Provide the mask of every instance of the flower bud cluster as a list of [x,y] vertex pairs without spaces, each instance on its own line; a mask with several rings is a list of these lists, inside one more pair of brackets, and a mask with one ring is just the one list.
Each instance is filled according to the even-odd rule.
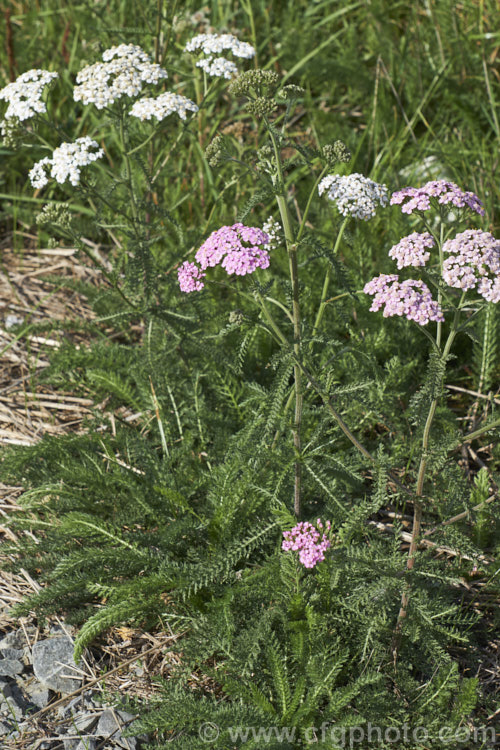
[[420,325],[426,325],[429,321],[444,322],[444,317],[438,303],[433,300],[429,289],[425,283],[420,280],[411,279],[401,282],[396,274],[389,275],[381,274],[366,284],[363,290],[365,294],[375,295],[370,310],[375,312],[384,306],[383,317],[398,316],[403,316],[416,322]]
[[93,64],[82,69],[78,74],[76,80],[77,84],[73,91],[73,97],[75,101],[81,101],[85,104],[93,103],[99,110],[110,105],[123,96],[134,97],[140,93],[144,84],[149,83],[155,84],[168,75],[166,71],[157,64],[150,61],[150,57],[138,46],[130,44],[122,44],[105,51],[102,56],[103,62]]
[[487,300],[495,303],[500,302],[500,241],[496,239],[488,232],[477,230],[466,230],[443,244],[443,252],[451,254],[443,261],[443,278],[449,286],[466,290],[477,288],[478,293]]
[[246,226],[241,223],[237,223],[231,226],[224,226],[213,232],[196,253],[195,259],[199,266],[194,263],[184,262],[177,272],[181,291],[189,292],[201,289],[204,285],[200,278],[206,275],[201,272],[220,264],[228,274],[244,275],[252,273],[258,268],[268,268],[270,260],[267,250],[270,240],[269,235],[259,228]]
[[290,101],[297,99],[305,94],[305,90],[303,87],[293,84],[289,84],[282,87],[279,92],[279,96],[284,99]]
[[334,166],[337,162],[344,163],[350,162],[351,157],[351,153],[343,142],[338,140],[331,144],[326,144],[322,149],[325,160],[330,166]]
[[483,217],[484,211],[481,202],[477,195],[469,191],[464,191],[454,183],[446,180],[433,180],[418,188],[408,187],[393,193],[390,200],[390,205],[402,205],[402,213],[411,214],[414,210],[425,211],[431,207],[431,199],[436,199],[440,205],[449,204],[459,208],[469,208]]
[[242,72],[236,79],[231,82],[229,89],[230,93],[236,96],[246,96],[254,92],[260,92],[265,87],[269,95],[273,95],[279,83],[279,77],[277,73],[272,71],[256,69]]
[[426,251],[426,248],[432,248],[435,244],[435,240],[429,232],[419,233],[415,232],[403,238],[389,250],[389,255],[392,259],[397,261],[398,269],[408,266],[424,266],[430,257],[430,252]]
[[272,113],[276,109],[277,105],[273,99],[261,96],[247,101],[246,107],[249,112],[258,118],[262,118]]
[[[78,139],[73,143],[64,143],[53,151],[52,158],[46,157],[35,164],[29,173],[31,184],[38,189],[43,188],[48,182],[47,171],[50,167],[50,176],[62,184],[68,179],[73,186],[79,185],[80,180],[81,168],[104,156],[104,150],[98,147],[97,142],[86,136]],[[89,149],[98,149],[93,152]]]
[[329,175],[322,179],[318,186],[319,196],[326,192],[328,198],[335,203],[340,213],[344,216],[351,216],[358,219],[368,220],[374,216],[378,205],[385,206],[388,201],[388,191],[386,186],[375,182],[359,173],[354,173],[346,176]]
[[225,144],[225,140],[222,135],[218,134],[213,139],[206,149],[205,152],[209,165],[213,167],[219,166],[227,159],[227,152]]
[[332,546],[327,535],[331,528],[330,520],[326,522],[326,530],[318,517],[316,526],[308,522],[300,522],[289,531],[282,532],[284,539],[282,543],[282,549],[288,551],[299,551],[299,561],[307,568],[313,568],[317,563],[325,560],[325,551]]
[[142,120],[149,120],[154,116],[159,122],[174,112],[184,121],[187,116],[187,111],[197,112],[199,108],[193,101],[181,95],[170,92],[166,92],[155,98],[144,98],[135,102],[129,114]]
[[4,100],[9,103],[5,114],[6,121],[16,117],[18,121],[23,121],[30,118],[37,113],[42,113],[46,112],[46,106],[41,97],[45,87],[58,77],[58,73],[39,69],[31,69],[20,75],[15,81],[10,83],[0,91],[0,100]]
[[64,229],[69,228],[72,219],[68,204],[66,203],[53,203],[51,204],[46,204],[36,218],[36,223],[40,226],[45,226],[49,224],[56,225]]

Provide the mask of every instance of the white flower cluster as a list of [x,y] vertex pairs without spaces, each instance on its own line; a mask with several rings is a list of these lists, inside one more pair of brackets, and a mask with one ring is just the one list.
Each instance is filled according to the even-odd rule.
[[193,101],[181,95],[170,92],[166,92],[155,98],[144,98],[135,102],[129,114],[143,120],[149,120],[154,116],[159,122],[169,115],[175,112],[181,119],[185,120],[187,115],[187,111],[197,112],[199,108]]
[[6,119],[16,118],[22,122],[35,114],[46,112],[46,105],[41,99],[44,88],[53,80],[58,77],[58,73],[39,69],[31,69],[20,75],[15,81],[10,83],[0,91],[0,98],[10,103],[5,114]]
[[344,216],[351,216],[358,219],[368,220],[374,216],[378,205],[386,206],[388,202],[388,191],[386,186],[375,182],[359,173],[354,173],[346,176],[329,175],[322,179],[318,186],[319,196],[326,192],[329,199],[335,202],[340,213]]
[[167,78],[167,72],[156,63],[151,63],[149,56],[138,46],[130,44],[122,44],[105,51],[102,56],[104,63],[98,63],[85,67],[77,74],[76,82],[80,85],[74,87],[73,96],[75,101],[81,101],[85,104],[93,103],[98,109],[102,109],[121,97],[125,95],[131,97],[138,95],[141,91],[144,83],[157,83],[163,78]]
[[[52,158],[46,157],[35,164],[29,172],[29,176],[32,186],[39,189],[44,187],[48,182],[47,171],[50,167],[50,176],[62,184],[68,179],[73,186],[79,185],[81,168],[100,158],[104,155],[103,149],[97,147],[99,143],[86,136],[78,139],[73,143],[64,143],[53,151]],[[90,151],[91,147],[98,150]]]
[[235,63],[223,57],[209,57],[197,61],[196,66],[202,69],[209,75],[213,77],[222,77],[227,79],[231,79],[231,76],[238,73],[238,69]]
[[255,54],[255,50],[253,46],[248,43],[239,40],[231,34],[199,34],[189,41],[185,48],[189,52],[196,52],[198,49],[205,57],[196,62],[196,66],[201,68],[210,76],[230,79],[233,75],[238,73],[238,69],[235,63],[220,55],[223,51],[228,50],[236,57],[246,59],[252,58]]
[[269,241],[265,247],[269,250],[274,250],[281,244],[281,240],[282,228],[280,223],[274,220],[274,219],[271,215],[263,225],[263,230],[269,237]]
[[207,56],[217,55],[226,50],[230,50],[235,57],[250,59],[255,55],[255,50],[253,46],[248,43],[240,41],[233,34],[199,34],[189,41],[185,48],[189,52],[193,52],[199,49]]

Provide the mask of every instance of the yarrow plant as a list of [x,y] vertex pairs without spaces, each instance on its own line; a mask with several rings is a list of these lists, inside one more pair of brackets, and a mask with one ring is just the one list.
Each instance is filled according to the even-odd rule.
[[290,530],[283,532],[282,550],[299,552],[299,561],[307,568],[312,569],[320,562],[325,561],[325,551],[331,547],[331,543],[327,536],[331,529],[331,521],[326,521],[325,527],[319,517],[315,526],[308,522],[300,522]]
[[234,62],[220,55],[221,52],[230,51],[236,58],[251,59],[255,54],[255,48],[248,43],[238,40],[233,34],[217,34],[200,34],[194,37],[186,44],[185,51],[192,53],[198,52],[205,56],[196,62],[196,66],[200,68],[209,76],[229,79],[238,74],[238,67]]
[[35,164],[29,174],[31,184],[38,189],[45,187],[48,183],[47,171],[50,167],[50,176],[61,184],[68,180],[74,187],[80,183],[81,168],[88,165],[104,156],[104,151],[99,147],[97,142],[86,136],[78,139],[73,143],[64,143],[53,151],[52,157],[46,157]]
[[[400,282],[397,274],[379,275],[366,284],[363,291],[374,297],[370,310],[375,312],[383,308],[384,317],[399,315],[424,327],[430,322],[437,322],[434,353],[438,352],[440,372],[438,388],[434,387],[422,438],[421,453],[415,492],[413,527],[407,565],[408,570],[412,569],[419,536],[422,516],[424,483],[428,461],[428,452],[431,430],[444,377],[447,362],[456,334],[468,324],[461,320],[468,292],[475,289],[488,302],[500,302],[500,243],[490,233],[475,229],[468,229],[451,238],[453,227],[446,228],[447,217],[443,208],[449,205],[484,216],[484,209],[478,196],[446,180],[429,181],[420,188],[408,187],[393,193],[390,200],[391,205],[400,205],[403,213],[420,215],[427,231],[422,233],[413,232],[391,248],[388,255],[397,262],[399,269],[406,267],[423,268],[431,258],[431,249],[436,248],[435,264],[438,268],[438,278],[428,276],[437,289],[437,300],[433,300],[429,287],[420,279],[410,279]],[[403,621],[406,617],[409,600],[409,589],[405,589],[402,599],[393,647],[397,651]],[[452,312],[451,326],[445,345],[441,345],[442,325],[445,321],[445,312]],[[438,231],[434,232],[424,214],[432,208],[437,213]],[[460,299],[454,300],[445,287],[461,290]]]
[[351,216],[357,219],[368,220],[375,215],[377,207],[388,205],[388,191],[386,186],[379,184],[359,173],[353,173],[345,176],[335,175],[327,175],[320,182],[318,186],[318,192],[320,196],[326,192],[328,199],[335,203],[340,213],[344,216]]
[[73,89],[73,97],[75,101],[80,101],[84,104],[94,104],[99,110],[108,107],[123,96],[132,97],[137,96],[141,91],[145,83],[150,84],[156,84],[168,76],[167,72],[158,64],[151,62],[149,55],[142,50],[139,46],[130,44],[123,44],[104,51],[102,56],[103,62],[93,64],[82,69],[77,75],[76,81],[78,85]]
[[443,261],[443,279],[449,286],[467,291],[473,289],[477,289],[478,293],[488,301],[496,303],[500,301],[500,241],[494,238],[491,233],[478,230],[466,230],[443,243],[443,252],[449,254]]
[[367,294],[374,295],[374,299],[369,311],[375,312],[383,308],[383,317],[398,316],[403,316],[421,325],[427,325],[430,321],[439,322],[444,322],[444,317],[437,302],[433,300],[430,290],[422,280],[407,280],[400,283],[398,275],[392,275],[382,274],[366,284],[363,291]]
[[182,120],[186,120],[188,110],[195,113],[200,109],[195,103],[186,97],[170,92],[166,92],[155,98],[144,98],[135,102],[129,114],[142,120],[149,120],[154,117],[159,121],[163,120],[172,113],[176,113]]
[[22,121],[31,118],[38,113],[44,113],[47,111],[45,102],[41,99],[46,87],[58,77],[58,73],[39,69],[31,69],[20,75],[16,80],[0,90],[0,100],[8,101],[8,107],[5,113],[5,119],[8,120],[16,119]]
[[199,266],[186,260],[179,269],[178,275],[181,291],[188,292],[201,290],[204,285],[201,279],[205,274],[200,272],[210,267],[214,267],[220,264],[224,268],[228,275],[244,275],[252,273],[258,268],[264,269],[269,267],[270,259],[268,250],[271,239],[269,235],[260,228],[246,226],[241,223],[237,223],[231,226],[225,226],[213,232],[197,251],[195,258]]
[[390,200],[390,205],[401,205],[403,213],[410,214],[416,211],[426,211],[431,208],[433,199],[439,205],[445,205],[450,204],[455,207],[462,208],[468,208],[482,216],[484,212],[483,204],[477,195],[469,191],[464,191],[454,183],[446,180],[434,180],[419,188],[408,187],[394,192]]

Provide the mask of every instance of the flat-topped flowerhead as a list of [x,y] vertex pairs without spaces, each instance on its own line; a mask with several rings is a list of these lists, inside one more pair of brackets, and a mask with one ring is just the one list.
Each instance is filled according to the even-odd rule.
[[15,81],[10,83],[0,91],[0,100],[4,100],[10,104],[5,113],[5,119],[10,119],[15,118],[21,121],[31,118],[34,114],[46,112],[46,106],[41,97],[45,87],[58,77],[58,73],[39,69],[31,69],[20,75]]
[[326,192],[327,198],[335,203],[340,213],[346,217],[351,216],[358,219],[367,220],[375,216],[377,207],[388,205],[388,191],[385,185],[379,184],[359,173],[354,173],[346,176],[334,175],[329,175],[322,179],[318,186],[318,192],[320,196]]
[[479,294],[487,300],[495,303],[500,302],[500,241],[494,238],[490,233],[479,230],[466,230],[443,244],[443,251],[448,254],[443,263],[443,278],[449,286],[466,290],[476,288]]
[[155,84],[168,75],[166,71],[157,64],[150,61],[150,57],[138,46],[130,44],[122,44],[105,51],[102,56],[103,62],[93,64],[82,69],[78,74],[76,80],[77,84],[73,91],[73,97],[75,101],[81,101],[85,104],[93,103],[99,109],[104,108],[123,96],[134,97],[140,93],[144,84],[149,83]]
[[201,273],[209,267],[214,267],[220,264],[229,275],[244,275],[252,273],[258,268],[266,269],[269,265],[270,259],[268,251],[271,239],[269,235],[261,229],[256,227],[248,227],[241,223],[237,223],[231,226],[224,226],[213,232],[201,246],[195,255],[195,259],[198,264],[185,262],[178,271],[179,281],[182,291],[196,291],[204,287],[201,277],[206,275]]
[[331,547],[331,543],[327,537],[327,533],[331,530],[331,525],[330,521],[326,521],[326,531],[320,519],[317,519],[316,526],[308,522],[300,522],[289,531],[283,532],[283,536],[282,549],[286,551],[295,551],[299,552],[299,561],[307,568],[313,568],[319,562],[324,561],[326,550]]
[[206,56],[196,62],[196,66],[200,68],[209,76],[224,78],[230,80],[233,76],[238,74],[238,68],[234,62],[221,55],[221,53],[231,52],[236,58],[249,59],[255,55],[254,47],[248,43],[241,41],[231,34],[210,34],[206,33],[197,35],[186,44],[185,51],[193,53],[198,52]]
[[199,51],[208,56],[218,55],[226,50],[230,50],[235,57],[246,59],[254,58],[255,52],[254,47],[248,43],[241,41],[231,34],[200,34],[191,39],[186,45],[185,50],[191,52]]
[[188,111],[197,112],[199,108],[193,101],[181,95],[170,92],[166,92],[155,98],[144,98],[135,102],[129,114],[142,120],[149,120],[154,116],[159,122],[174,112],[183,120],[186,119]]
[[435,240],[429,232],[419,233],[415,232],[403,238],[389,250],[389,256],[397,262],[398,269],[408,266],[424,266],[430,257],[430,252],[425,248],[432,248],[435,244]]
[[81,168],[104,156],[104,150],[99,148],[97,142],[88,137],[82,137],[71,143],[64,143],[53,151],[52,158],[46,157],[35,164],[29,173],[30,182],[36,189],[43,188],[48,182],[47,172],[50,168],[50,176],[62,184],[68,179],[73,186],[79,185],[80,180]]
[[444,317],[438,303],[432,299],[431,292],[425,283],[420,280],[411,279],[401,282],[396,274],[383,274],[376,277],[366,284],[363,290],[365,294],[375,295],[369,311],[377,311],[384,306],[383,317],[398,316],[403,316],[416,322],[420,325],[426,325],[429,321],[444,322]]
[[402,213],[411,214],[414,210],[424,211],[431,208],[431,199],[435,199],[440,205],[449,204],[458,208],[469,208],[482,216],[484,212],[481,202],[477,195],[469,191],[464,191],[454,183],[446,180],[433,180],[418,188],[408,187],[393,193],[390,200],[390,205],[402,205]]
[[235,63],[223,57],[207,57],[196,62],[196,66],[203,70],[208,75],[212,77],[221,77],[230,80],[232,76],[238,74],[238,69]]

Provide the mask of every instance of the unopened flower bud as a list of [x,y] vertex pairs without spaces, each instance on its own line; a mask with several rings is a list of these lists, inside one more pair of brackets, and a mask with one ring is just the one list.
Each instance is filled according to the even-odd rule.
[[351,158],[351,154],[344,143],[338,139],[332,144],[328,144],[323,147],[323,154],[328,164],[332,166],[339,162],[348,163]]
[[278,84],[279,78],[278,74],[273,71],[266,71],[257,69],[242,72],[236,79],[232,81],[229,87],[229,92],[235,96],[247,96],[253,92],[261,93],[263,88],[267,88],[267,94],[272,95],[275,91]]
[[303,87],[293,84],[289,84],[280,89],[279,94],[280,97],[286,100],[293,100],[301,96],[305,93],[305,89]]
[[227,150],[225,146],[225,138],[221,135],[216,135],[206,149],[205,152],[209,165],[213,167],[219,166],[227,159]]
[[247,102],[246,107],[253,115],[257,117],[262,118],[268,115],[273,112],[276,108],[276,104],[273,99],[266,97],[258,97]]

